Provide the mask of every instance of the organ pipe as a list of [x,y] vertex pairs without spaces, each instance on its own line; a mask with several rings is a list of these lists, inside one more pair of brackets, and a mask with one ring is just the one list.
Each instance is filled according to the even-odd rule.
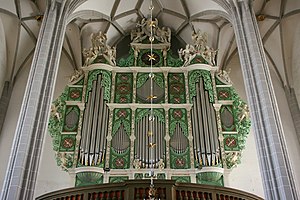
[[208,92],[204,88],[203,78],[199,78],[199,83],[196,83],[196,95],[193,99],[193,105],[191,113],[192,126],[192,130],[194,141],[193,140],[195,159],[197,160],[199,165],[211,166],[215,164],[215,161],[219,159],[219,155],[217,153],[219,149],[219,145],[217,128],[215,112],[212,103],[209,102],[209,97]]
[[[164,147],[165,149],[164,140],[165,130],[164,123],[160,121],[159,120],[157,116],[154,117],[154,121],[149,122],[149,116],[151,115],[145,115],[141,120],[136,123],[136,148],[135,157],[138,159],[142,161],[142,167],[145,168],[150,168],[151,162],[151,161],[153,161],[153,166],[158,168],[158,164],[159,160],[163,158],[164,154]],[[153,140],[152,142],[156,144],[153,148],[153,160],[152,160],[151,159],[151,150],[149,147],[149,143],[150,141],[148,136],[148,132],[150,128],[151,123],[153,123],[153,128],[152,132],[153,136]]]
[[105,149],[106,134],[108,126],[108,108],[105,103],[104,96],[104,89],[101,85],[101,74],[99,74],[97,80],[93,81],[92,86],[92,91],[90,92],[84,113],[84,119],[83,124],[82,135],[80,145],[80,154],[79,156],[82,164],[84,165],[91,166],[96,165],[103,161]]

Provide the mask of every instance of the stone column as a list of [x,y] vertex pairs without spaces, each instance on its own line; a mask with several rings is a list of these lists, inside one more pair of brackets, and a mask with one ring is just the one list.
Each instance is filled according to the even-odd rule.
[[5,119],[5,118],[7,111],[12,92],[13,88],[13,84],[11,83],[12,82],[6,81],[3,88],[2,94],[0,98],[0,135],[2,130],[2,129]]
[[262,175],[265,194],[266,199],[271,200],[280,200],[285,199],[294,200],[298,199],[295,187],[295,181],[292,173],[285,142],[283,130],[273,87],[261,39],[251,1],[247,0],[229,0],[231,12],[231,17],[236,37],[244,80],[251,116],[253,128],[257,145],[259,161]]
[[288,104],[292,117],[296,132],[299,143],[300,145],[300,110],[298,104],[299,106],[297,99],[294,88],[291,88],[285,87],[285,92],[288,103]]
[[50,106],[52,99],[60,58],[66,25],[66,19],[68,12],[68,7],[71,1],[58,1],[52,0],[44,15],[34,55],[22,104],[18,122],[16,129],[6,174],[0,199],[5,200],[26,200],[33,199],[34,192],[37,175],[41,153],[43,141],[48,122]]

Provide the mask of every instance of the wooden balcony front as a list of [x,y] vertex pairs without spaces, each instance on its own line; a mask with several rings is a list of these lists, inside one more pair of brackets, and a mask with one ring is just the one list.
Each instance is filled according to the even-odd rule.
[[[57,191],[46,194],[39,197],[35,200],[146,200],[150,198],[148,196],[149,192],[150,180],[129,180],[121,183],[113,183],[98,185],[71,188]],[[262,198],[252,194],[238,190],[224,187],[186,183],[176,183],[172,180],[154,180],[154,186],[156,190],[155,199],[158,200],[262,200]]]

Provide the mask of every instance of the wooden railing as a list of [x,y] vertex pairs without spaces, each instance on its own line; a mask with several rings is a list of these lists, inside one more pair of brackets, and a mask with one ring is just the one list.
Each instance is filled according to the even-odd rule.
[[[61,190],[53,192],[40,196],[35,200],[142,200],[149,199],[148,196],[150,181],[148,180],[129,180],[122,183],[116,183],[79,187]],[[238,190],[224,187],[186,183],[175,183],[175,181],[169,180],[154,180],[154,184],[156,191],[155,199],[160,200],[262,200],[262,198],[252,194]]]

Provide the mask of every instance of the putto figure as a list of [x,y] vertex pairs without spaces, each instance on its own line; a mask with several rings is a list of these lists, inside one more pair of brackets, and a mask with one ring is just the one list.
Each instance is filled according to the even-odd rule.
[[182,47],[178,52],[179,56],[180,59],[184,61],[183,67],[184,65],[184,67],[190,64],[193,59],[198,55],[200,55],[209,65],[216,66],[216,61],[217,51],[219,50],[215,50],[207,45],[207,37],[208,39],[207,33],[203,33],[199,30],[196,32],[192,32],[192,37],[193,45],[187,44],[184,50]]
[[115,66],[116,64],[116,49],[115,47],[111,47],[108,45],[107,44],[107,38],[106,33],[104,33],[101,31],[97,32],[99,33],[92,33],[90,36],[91,41],[92,45],[93,46],[88,49],[86,49],[84,48],[82,54],[83,52],[84,65],[82,66],[86,67],[90,65],[95,61],[98,56],[103,56],[107,61],[110,65]]
[[151,30],[152,28],[152,33],[155,39],[160,42],[165,43],[170,43],[171,41],[171,29],[167,27],[161,27],[163,28],[158,27],[158,21],[156,18],[152,20],[149,18],[144,18],[141,20],[142,21],[137,23],[137,29],[132,30],[131,33],[131,39],[133,43],[140,43],[148,37],[152,36],[151,35]]

